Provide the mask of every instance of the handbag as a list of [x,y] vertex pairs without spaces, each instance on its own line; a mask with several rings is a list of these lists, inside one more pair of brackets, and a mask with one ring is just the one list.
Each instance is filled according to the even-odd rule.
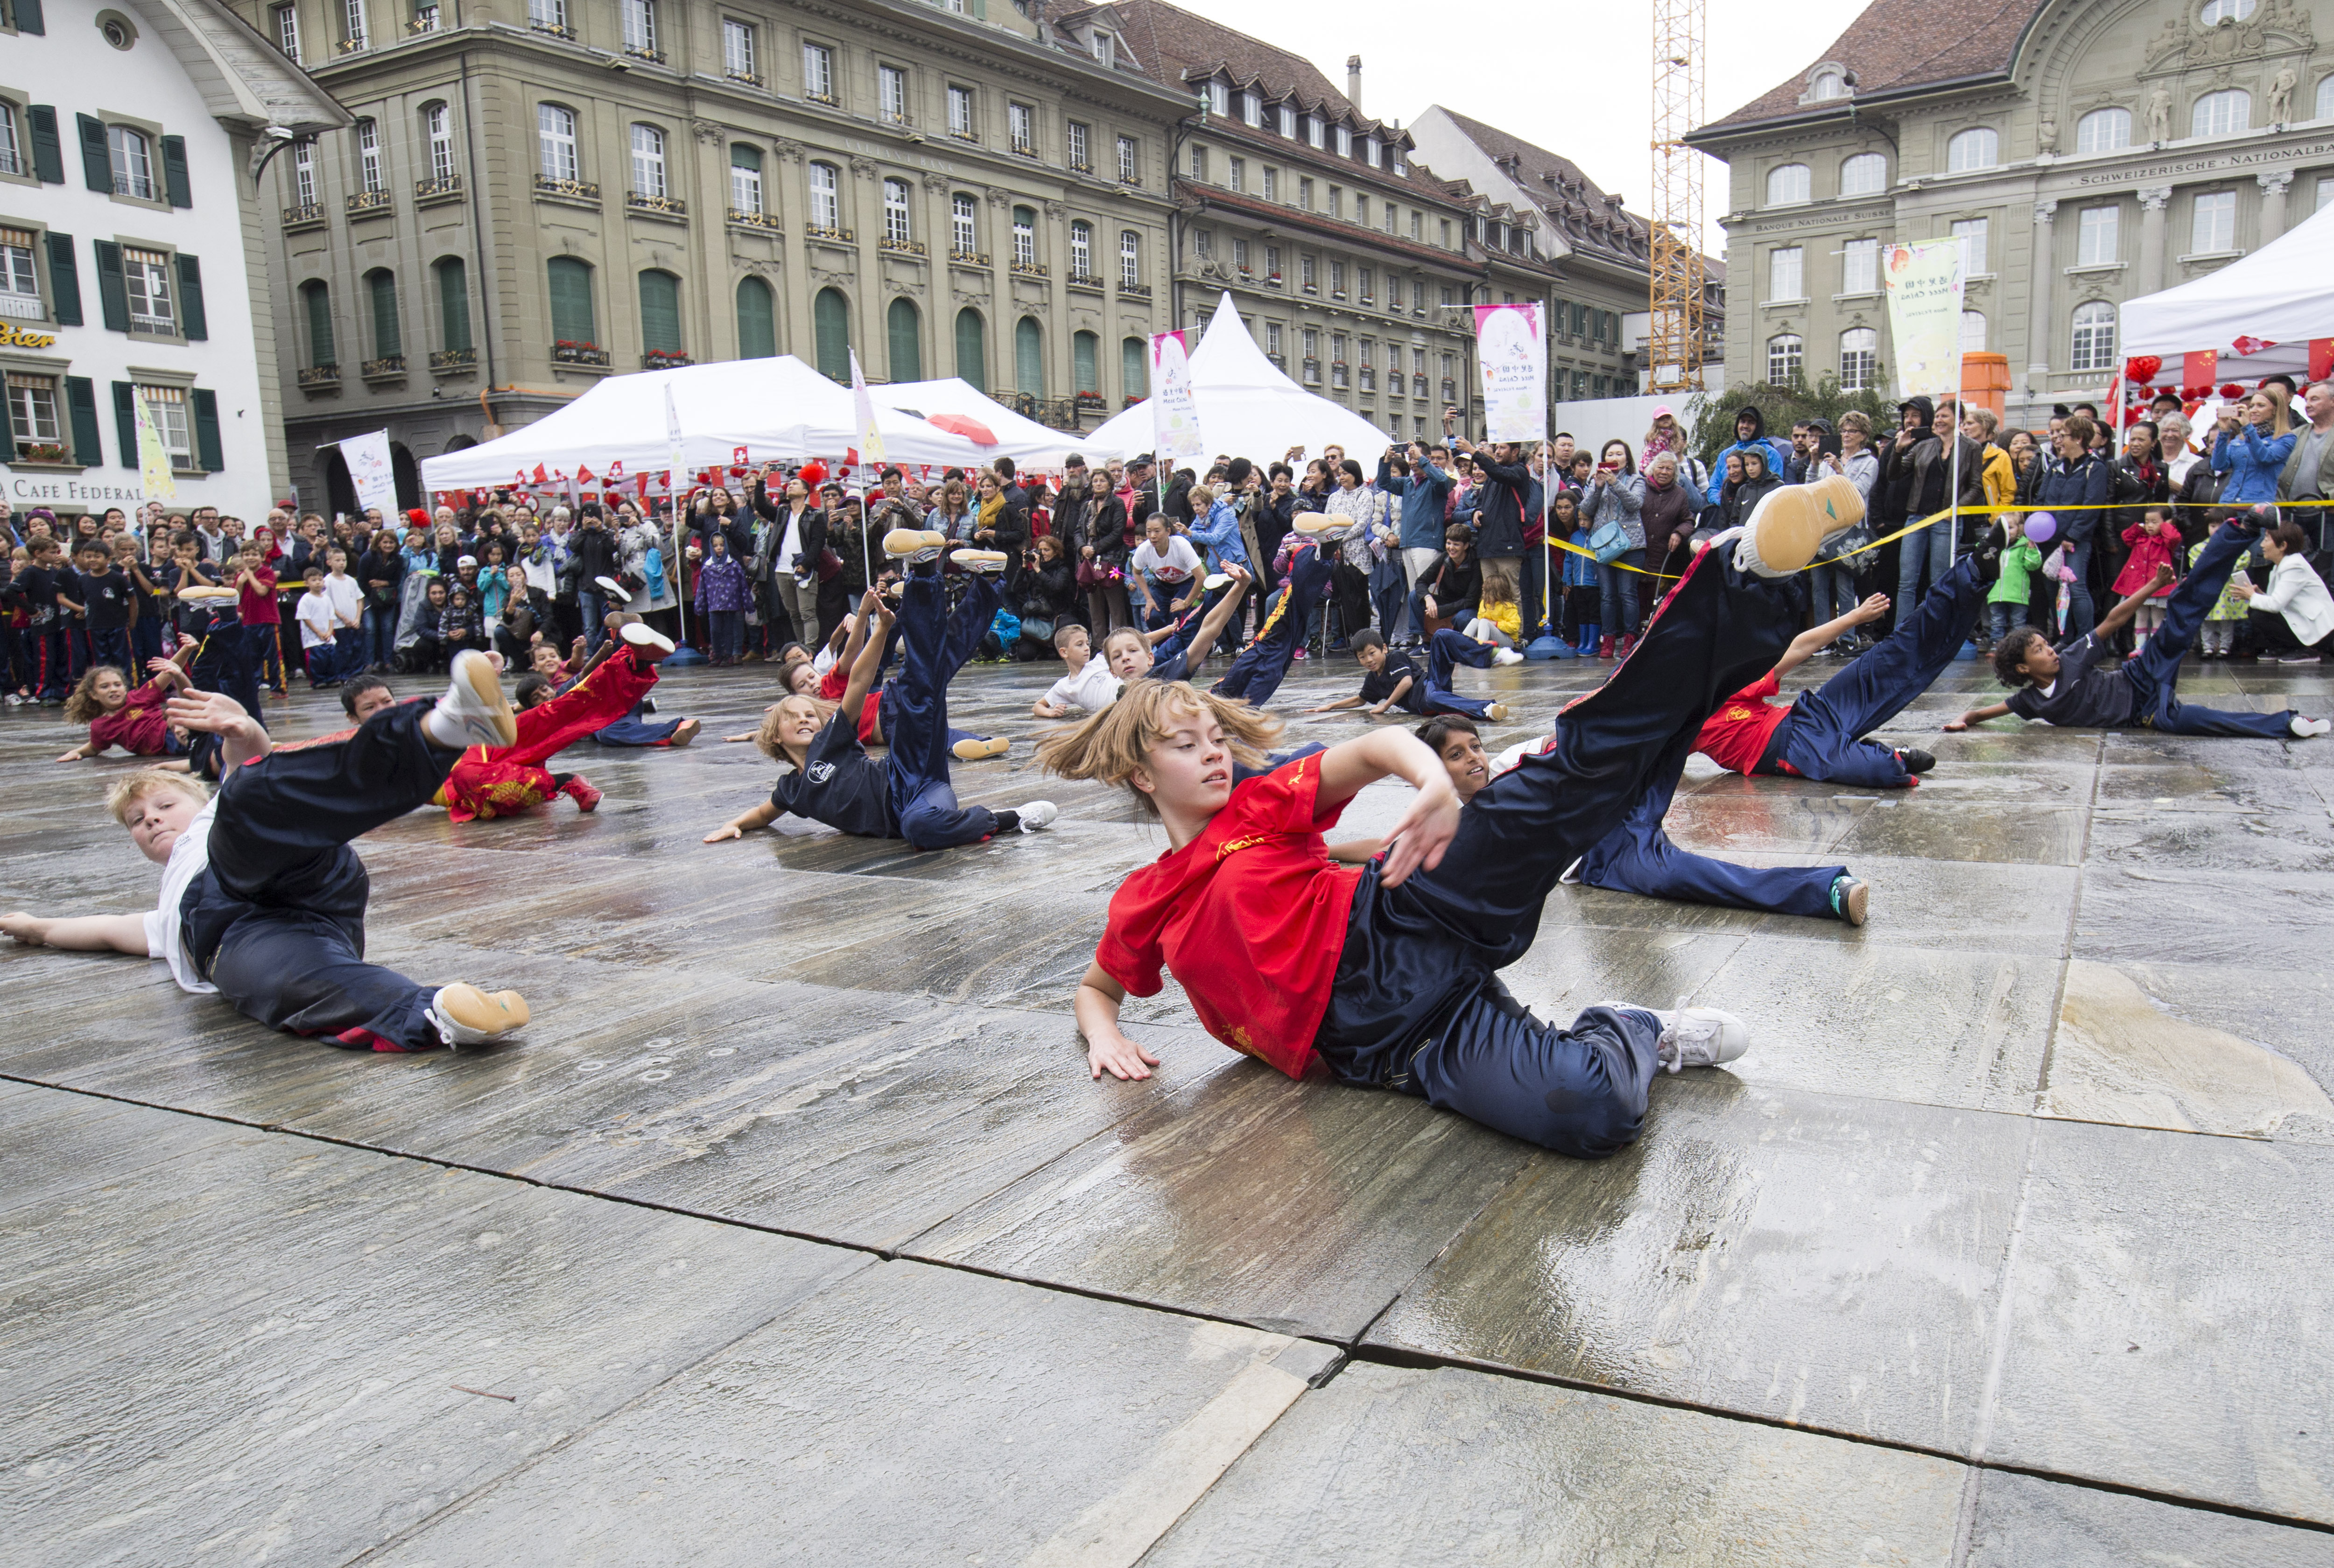
[[1587,545],[1600,564],[1610,565],[1631,547],[1625,532],[1617,520],[1608,519],[1598,525],[1591,534]]
[[815,575],[821,582],[830,581],[843,570],[843,560],[832,547],[823,546],[815,564]]

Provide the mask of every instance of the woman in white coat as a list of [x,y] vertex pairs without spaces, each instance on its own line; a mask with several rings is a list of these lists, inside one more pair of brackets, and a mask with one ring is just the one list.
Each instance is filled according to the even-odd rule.
[[2263,533],[2261,547],[2271,568],[2267,587],[2234,584],[2231,591],[2247,601],[2255,638],[2284,641],[2275,618],[2282,618],[2282,629],[2299,646],[2299,650],[2263,656],[2281,664],[2312,664],[2321,662],[2327,639],[2334,636],[2334,596],[2305,558],[2308,539],[2297,524],[2288,520]]

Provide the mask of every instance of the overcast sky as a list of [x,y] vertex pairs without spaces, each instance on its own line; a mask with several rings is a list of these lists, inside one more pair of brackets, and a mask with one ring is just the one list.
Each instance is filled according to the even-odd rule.
[[[1422,5],[1411,0],[1176,0],[1191,10],[1305,55],[1340,90],[1347,56],[1364,57],[1364,108],[1374,116],[1409,121],[1437,101],[1571,159],[1602,188],[1624,194],[1632,211],[1646,213],[1651,198],[1652,0],[1596,0],[1593,6]],[[1811,65],[1864,8],[1867,0],[1796,0],[1787,7],[1729,0],[1711,0],[1703,86],[1707,118],[1717,119]],[[1705,247],[1718,255],[1722,237],[1711,220],[1725,207],[1724,168],[1712,163],[1705,177]]]

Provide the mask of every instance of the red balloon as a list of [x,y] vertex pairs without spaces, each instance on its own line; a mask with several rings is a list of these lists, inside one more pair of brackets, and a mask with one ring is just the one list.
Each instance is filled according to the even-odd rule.
[[2136,382],[2148,382],[2162,367],[2163,361],[2158,355],[2132,356],[2127,361],[2126,368],[2126,380]]

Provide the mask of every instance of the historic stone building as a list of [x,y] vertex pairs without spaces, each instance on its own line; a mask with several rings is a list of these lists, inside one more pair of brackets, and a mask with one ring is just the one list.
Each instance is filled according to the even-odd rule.
[[843,379],[854,349],[871,380],[959,376],[1059,425],[1095,420],[1144,392],[1143,341],[1167,321],[1169,139],[1191,100],[1160,85],[1106,15],[1076,29],[1056,29],[1004,0],[236,0],[246,15],[358,116],[353,128],[286,152],[269,172],[282,226],[271,257],[278,328],[286,344],[286,424],[304,499],[349,503],[330,441],[387,427],[409,500],[415,460],[530,421],[614,371],[742,356],[791,352]]
[[1744,378],[1837,374],[1847,385],[1893,384],[1877,251],[1889,242],[1959,236],[1968,250],[1963,348],[2006,354],[2011,370],[2011,416],[2103,391],[2117,368],[2117,304],[2204,274],[2267,242],[2334,195],[2334,43],[2317,40],[2313,0],[2055,0],[2004,5],[1998,0],[1876,0],[1853,27],[1803,72],[1691,138],[1729,164],[1730,361]]

